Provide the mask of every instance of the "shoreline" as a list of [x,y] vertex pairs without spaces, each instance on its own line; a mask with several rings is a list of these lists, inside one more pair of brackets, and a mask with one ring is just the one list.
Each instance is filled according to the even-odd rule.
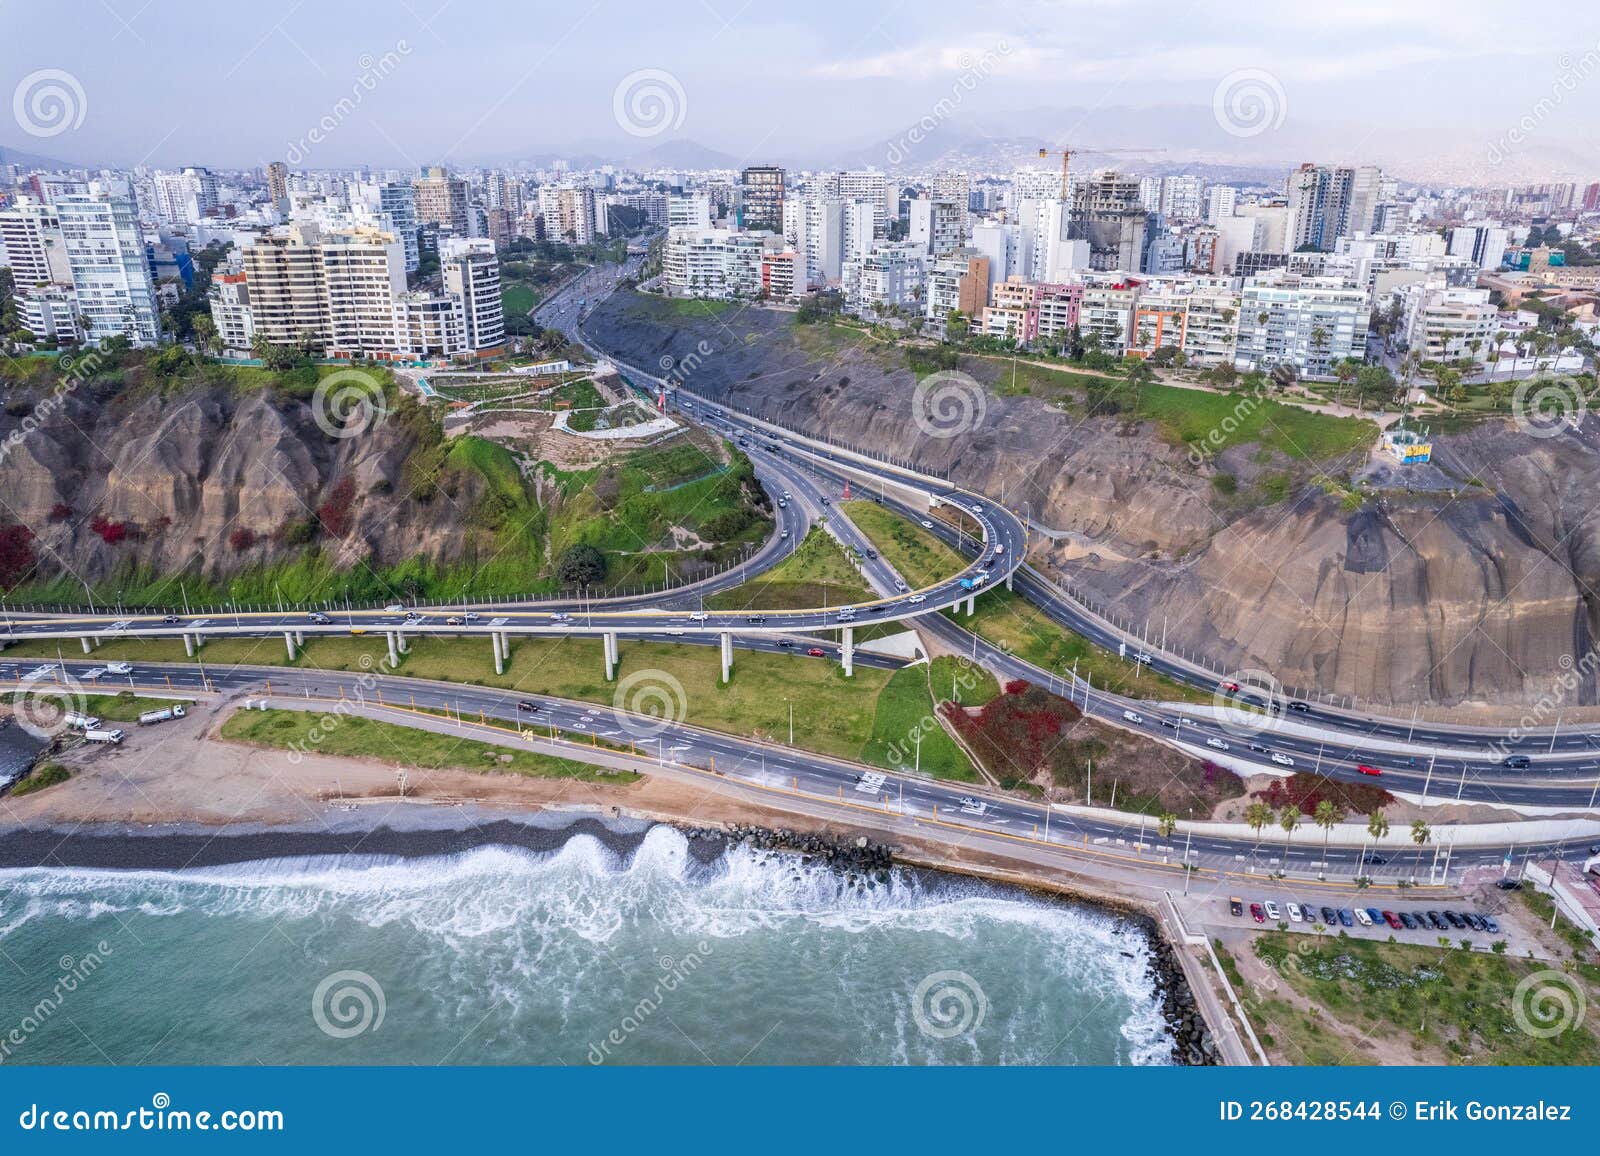
[[405,860],[460,854],[488,846],[507,846],[541,854],[555,853],[574,837],[587,834],[618,855],[631,855],[654,826],[670,826],[685,837],[691,857],[707,865],[741,843],[813,859],[842,874],[872,875],[892,870],[930,872],[949,881],[966,880],[1039,902],[1073,905],[1128,922],[1141,932],[1149,948],[1147,975],[1172,1040],[1171,1060],[1182,1067],[1220,1064],[1209,1025],[1204,1023],[1182,966],[1157,919],[1137,903],[1120,897],[1099,895],[1015,871],[998,871],[953,861],[938,861],[875,841],[867,835],[739,823],[709,825],[684,819],[589,807],[535,810],[511,817],[498,808],[456,807],[399,815],[387,811],[376,826],[356,810],[349,822],[332,825],[251,826],[225,830],[189,822],[149,826],[115,823],[14,827],[0,833],[0,871],[50,868],[119,871],[183,871],[243,863],[356,855]]

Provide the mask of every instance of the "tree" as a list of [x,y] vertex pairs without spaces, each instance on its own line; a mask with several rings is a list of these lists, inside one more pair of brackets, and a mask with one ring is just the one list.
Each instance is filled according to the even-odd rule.
[[1273,810],[1268,804],[1257,802],[1247,806],[1244,816],[1246,823],[1254,830],[1256,837],[1256,850],[1259,851],[1259,842],[1263,828],[1273,820]]
[[603,553],[593,546],[582,544],[568,546],[560,556],[557,569],[559,579],[564,583],[586,588],[602,580],[607,572],[607,562]]
[[[1377,841],[1383,839],[1389,833],[1389,824],[1383,811],[1379,809],[1372,812],[1368,815],[1367,833],[1369,841]],[[1358,878],[1360,875],[1366,852],[1365,846],[1358,860]]]
[[1326,864],[1328,842],[1332,828],[1345,819],[1345,810],[1336,803],[1328,799],[1322,799],[1316,806],[1313,817],[1316,824],[1324,830],[1324,864]]
[[1162,812],[1158,817],[1158,831],[1163,839],[1170,839],[1175,829],[1178,818],[1176,814],[1169,812]]
[[191,327],[198,350],[202,353],[214,354],[220,350],[220,344],[217,328],[213,319],[209,314],[202,313],[194,316],[191,321]]
[[1301,821],[1301,813],[1298,807],[1292,804],[1283,807],[1278,816],[1278,821],[1285,834],[1284,850],[1286,859],[1290,837]]
[[[1420,850],[1431,838],[1431,830],[1425,820],[1417,819],[1411,823],[1411,838]],[[1413,866],[1413,878],[1415,874],[1415,866]]]

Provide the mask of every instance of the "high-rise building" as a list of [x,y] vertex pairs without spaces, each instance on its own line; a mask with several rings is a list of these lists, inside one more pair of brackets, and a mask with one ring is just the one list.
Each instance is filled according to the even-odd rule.
[[70,284],[71,276],[57,212],[53,206],[30,198],[21,198],[14,207],[0,212],[0,263],[12,269],[14,287],[23,293],[34,287]]
[[134,202],[129,196],[91,184],[88,193],[61,196],[54,200],[73,288],[86,338],[95,343],[114,335],[124,335],[135,345],[157,344],[160,340],[159,311]]
[[1469,258],[1482,270],[1496,270],[1503,264],[1509,241],[1509,231],[1502,226],[1491,224],[1476,224],[1456,227],[1450,231],[1448,253],[1452,256],[1461,256]]
[[1076,188],[1071,205],[1068,237],[1088,241],[1090,246],[1090,267],[1096,270],[1138,271],[1148,240],[1149,215],[1139,202],[1139,181],[1113,170],[1097,174]]
[[522,214],[524,202],[524,193],[521,181],[509,173],[499,170],[489,172],[485,180],[485,197],[488,208],[505,210],[514,219]]
[[436,225],[439,232],[464,237],[471,235],[467,183],[463,180],[450,176],[443,167],[431,166],[414,182],[415,196],[415,212],[420,223]]
[[420,257],[419,228],[414,185],[399,181],[360,183],[351,186],[350,197],[355,222],[395,234],[400,239],[405,251],[405,268],[408,273],[417,272]]
[[1269,370],[1278,366],[1292,366],[1301,376],[1330,377],[1335,362],[1363,357],[1370,310],[1366,290],[1341,277],[1305,277],[1282,268],[1247,278],[1241,295],[1235,363],[1240,370]]
[[1600,181],[1587,186],[1584,192],[1582,202],[1582,209],[1586,212],[1600,211]]
[[478,357],[501,351],[506,343],[498,261],[492,240],[480,238],[468,239],[451,238],[441,242],[440,253],[445,292],[460,301],[465,327],[465,341],[468,350]]
[[909,202],[909,239],[922,243],[929,254],[936,257],[946,255],[961,247],[964,241],[965,199],[922,197]]
[[254,331],[273,344],[293,345],[307,336],[321,343],[329,355],[385,357],[396,351],[395,300],[406,292],[403,246],[393,234],[367,229],[327,233],[312,223],[300,222],[255,239],[242,253]]
[[203,218],[214,214],[217,206],[218,190],[215,176],[205,169],[191,167],[175,173],[161,172],[155,173],[153,187],[156,211],[162,222],[170,224],[196,224]]
[[1380,170],[1373,166],[1343,167],[1305,164],[1290,174],[1287,183],[1288,207],[1288,246],[1290,250],[1312,249],[1330,252],[1339,236],[1374,232],[1383,193],[1383,177]]
[[1236,210],[1238,191],[1234,186],[1214,185],[1206,191],[1206,221],[1213,225],[1217,225],[1221,219],[1234,216]]
[[288,167],[283,161],[271,161],[267,167],[266,174],[269,200],[281,219],[288,219]]
[[782,208],[785,195],[785,171],[779,166],[750,166],[743,170],[741,182],[742,200],[740,223],[743,229],[777,232],[782,230]]
[[247,276],[242,273],[220,273],[213,277],[208,294],[208,303],[218,337],[225,351],[237,355],[249,352],[254,332],[253,316],[250,307]]
[[711,208],[709,198],[702,194],[668,197],[666,204],[666,223],[668,228],[711,228]]

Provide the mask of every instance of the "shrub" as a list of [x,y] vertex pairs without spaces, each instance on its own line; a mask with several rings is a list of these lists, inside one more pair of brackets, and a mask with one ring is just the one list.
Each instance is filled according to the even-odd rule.
[[11,588],[31,571],[35,563],[35,555],[32,544],[35,537],[31,530],[20,524],[13,524],[0,528],[0,586]]
[[52,507],[47,519],[52,523],[57,523],[62,522],[70,518],[73,512],[72,508],[64,503],[56,503]]
[[231,532],[228,540],[230,548],[237,552],[246,552],[256,544],[256,536],[253,530],[245,527],[238,527]]
[[35,770],[21,781],[13,785],[10,793],[14,796],[22,796],[68,780],[71,774],[65,766],[59,763],[47,763]]
[[353,480],[346,476],[333,486],[324,502],[316,508],[317,519],[326,534],[335,539],[343,538],[350,531],[352,523],[352,510],[355,490]]

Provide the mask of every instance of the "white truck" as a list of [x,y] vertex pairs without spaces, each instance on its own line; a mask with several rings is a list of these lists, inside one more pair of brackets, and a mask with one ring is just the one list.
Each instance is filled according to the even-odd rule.
[[171,719],[184,717],[187,708],[180,704],[175,704],[170,707],[141,713],[138,718],[139,725],[149,725],[163,722]]
[[86,741],[97,743],[120,744],[124,736],[124,732],[120,729],[96,729],[85,730],[83,737]]
[[97,717],[79,713],[69,712],[64,717],[64,723],[69,727],[81,730],[89,730],[101,728],[101,720]]

